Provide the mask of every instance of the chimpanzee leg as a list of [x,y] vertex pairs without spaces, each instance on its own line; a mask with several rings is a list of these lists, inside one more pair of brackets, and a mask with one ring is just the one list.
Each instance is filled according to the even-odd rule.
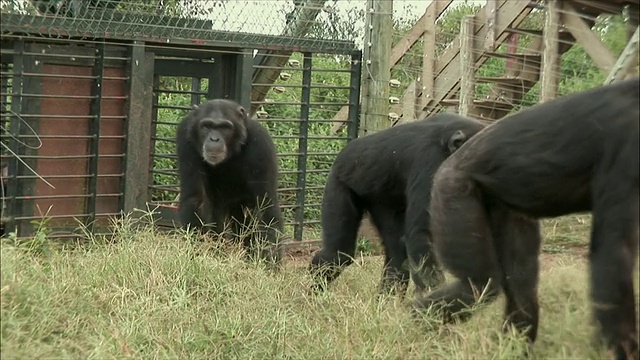
[[618,170],[621,176],[613,182],[610,175],[594,181],[592,196],[593,202],[593,219],[590,252],[591,282],[591,295],[593,302],[595,318],[606,343],[614,351],[616,359],[638,359],[638,336],[633,277],[633,271],[637,261],[639,216],[639,195],[636,164],[636,178],[624,176],[632,169],[611,168],[610,171]]
[[404,227],[404,213],[379,205],[375,205],[368,209],[373,222],[380,234],[385,251],[385,263],[382,277],[379,289],[380,293],[390,293],[404,296],[407,288],[410,277],[409,271],[405,267],[407,256],[405,245],[401,239],[403,235]]
[[436,176],[433,187],[431,203],[431,226],[433,241],[440,263],[458,279],[453,283],[442,287],[424,296],[418,294],[415,304],[417,310],[424,309],[432,305],[441,306],[447,321],[454,315],[463,319],[467,317],[460,312],[478,302],[487,302],[495,299],[501,287],[502,274],[498,260],[488,217],[484,205],[477,196],[475,186],[463,173],[447,168],[442,170],[441,176]]
[[416,287],[416,292],[423,292],[436,287],[444,282],[444,275],[436,259],[429,233],[430,219],[429,207],[431,194],[429,193],[431,178],[428,171],[424,171],[413,180],[408,187],[407,192],[407,207],[406,211],[404,236],[411,274],[412,279]]
[[257,224],[253,224],[255,228],[251,235],[251,245],[259,256],[270,264],[279,264],[282,257],[282,249],[280,245],[280,232],[282,220],[280,210],[277,205],[273,204],[269,197],[264,197],[258,206],[256,217]]
[[507,330],[511,325],[526,335],[531,342],[535,341],[537,334],[539,311],[537,292],[539,268],[538,258],[540,250],[541,238],[538,220],[512,211],[501,205],[496,205],[491,208],[491,220],[494,239],[499,255],[498,259],[502,272],[502,286],[506,297],[505,322],[503,329]]
[[329,283],[339,276],[343,269],[352,263],[355,254],[357,233],[363,214],[362,205],[357,203],[357,199],[350,189],[336,179],[330,176],[325,189],[322,208],[321,220],[323,235],[322,247],[314,256],[311,262],[310,269],[316,279],[314,290],[324,290],[324,285]]

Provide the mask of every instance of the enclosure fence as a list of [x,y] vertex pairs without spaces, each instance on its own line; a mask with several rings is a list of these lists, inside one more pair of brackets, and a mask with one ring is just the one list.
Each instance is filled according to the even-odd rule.
[[[361,53],[353,42],[307,36],[324,6],[312,1],[305,7],[290,6],[286,13],[276,13],[278,28],[268,29],[249,26],[241,11],[225,8],[230,2],[163,2],[167,6],[158,8],[159,1],[80,1],[2,1],[1,79],[2,83],[2,228],[3,236],[28,237],[44,227],[51,238],[77,238],[86,233],[109,235],[112,220],[139,209],[153,211],[157,226],[175,227],[178,186],[175,139],[176,126],[194,106],[212,98],[231,98],[246,107],[268,130],[277,146],[280,169],[280,201],[285,217],[286,239],[299,241],[317,238],[317,224],[325,179],[335,156],[357,132]],[[331,131],[336,113],[345,106],[349,110],[342,120],[349,130],[336,135]],[[251,11],[252,1],[247,1],[243,11]],[[240,20],[245,32],[236,32]]]

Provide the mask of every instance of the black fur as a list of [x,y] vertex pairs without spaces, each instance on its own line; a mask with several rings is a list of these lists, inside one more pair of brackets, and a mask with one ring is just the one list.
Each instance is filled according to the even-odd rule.
[[[419,290],[440,283],[444,277],[434,261],[428,236],[428,208],[432,178],[440,164],[465,141],[484,127],[482,123],[453,114],[440,114],[430,118],[397,126],[351,141],[337,157],[332,167],[325,189],[322,208],[323,244],[312,260],[310,269],[316,276],[315,290],[323,290],[323,284],[334,280],[346,266],[350,264],[355,253],[357,232],[364,212],[368,212],[382,239],[385,251],[385,267],[380,288],[382,292],[399,290],[403,295],[411,275]],[[404,265],[409,259],[409,266]]]
[[506,296],[505,322],[524,332],[533,343],[537,335],[539,306],[537,298],[538,264],[541,237],[537,219],[590,211],[593,216],[590,250],[591,292],[595,316],[605,340],[614,351],[617,359],[638,358],[638,339],[633,278],[638,252],[639,208],[639,82],[638,78],[563,97],[529,108],[499,121],[476,135],[444,163],[435,176],[430,210],[433,240],[439,262],[459,280],[416,300],[418,310],[438,303],[449,318],[475,302],[472,288],[485,288],[485,300],[490,301],[502,290]]
[[[282,258],[278,238],[283,225],[277,197],[277,185],[278,169],[275,146],[266,130],[256,121],[248,117],[244,109],[237,103],[227,100],[211,100],[194,109],[179,125],[177,135],[178,164],[180,177],[179,219],[183,227],[189,227],[198,229],[213,230],[217,233],[223,233],[226,220],[233,219],[233,232],[236,236],[247,231],[242,229],[243,225],[248,226],[253,217],[259,219],[257,230],[251,232],[244,242],[247,249],[260,243],[262,247],[262,257],[276,263]],[[250,216],[246,216],[246,210],[251,210]],[[261,240],[266,240],[268,246],[263,245]],[[208,156],[213,164],[204,160]]]

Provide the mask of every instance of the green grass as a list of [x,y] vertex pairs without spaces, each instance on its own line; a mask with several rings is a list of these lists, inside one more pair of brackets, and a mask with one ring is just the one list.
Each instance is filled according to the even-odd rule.
[[[499,331],[502,320],[502,299],[482,309],[466,324],[439,326],[435,320],[419,324],[410,319],[406,308],[411,296],[403,301],[393,298],[376,301],[375,292],[381,269],[381,258],[363,257],[347,270],[326,293],[316,297],[306,294],[310,281],[306,273],[307,259],[289,260],[281,273],[273,275],[259,265],[246,262],[239,253],[190,242],[184,235],[169,235],[142,228],[138,233],[123,225],[112,243],[92,245],[71,250],[58,249],[41,241],[18,245],[3,244],[1,255],[1,354],[3,359],[318,359],[517,359],[526,345],[514,334],[503,334]],[[540,288],[541,322],[538,340],[533,349],[535,359],[596,359],[605,356],[592,345],[590,309],[587,299],[587,274],[583,257],[566,252],[559,254],[544,254]],[[545,235],[565,239],[575,235],[560,233],[580,222],[566,217],[550,234],[550,224],[545,222]]]

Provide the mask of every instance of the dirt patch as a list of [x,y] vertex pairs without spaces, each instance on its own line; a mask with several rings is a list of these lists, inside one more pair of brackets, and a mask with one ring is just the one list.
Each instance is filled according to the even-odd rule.
[[[569,261],[588,261],[588,245],[584,244],[580,244],[576,242],[574,246],[570,246],[574,244],[565,244],[560,252],[542,251],[539,260],[541,269],[546,269],[557,265],[560,260]],[[285,250],[285,260],[297,263],[309,263],[313,255],[320,247],[320,242],[307,244],[303,243],[302,244],[294,243]],[[382,254],[381,241],[377,230],[373,225],[370,218],[367,213],[363,219],[359,228],[358,235],[359,240],[365,239],[369,241],[372,246],[370,254],[364,256],[374,256]],[[562,225],[562,222],[577,221],[581,224],[585,221],[578,217],[569,217],[556,220],[553,224],[555,231],[559,232],[558,224]],[[567,233],[575,233],[577,229],[572,229]],[[546,234],[546,237],[552,237],[553,234]],[[548,238],[545,243],[551,242]]]
[[561,260],[565,261],[580,262],[584,262],[588,261],[588,249],[585,247],[574,247],[562,252],[542,252],[539,258],[540,269],[543,270],[551,268],[558,265]]
[[363,218],[358,231],[358,238],[362,238],[367,239],[371,241],[379,242],[380,238],[379,234],[376,228],[374,227],[368,214],[363,217]]

